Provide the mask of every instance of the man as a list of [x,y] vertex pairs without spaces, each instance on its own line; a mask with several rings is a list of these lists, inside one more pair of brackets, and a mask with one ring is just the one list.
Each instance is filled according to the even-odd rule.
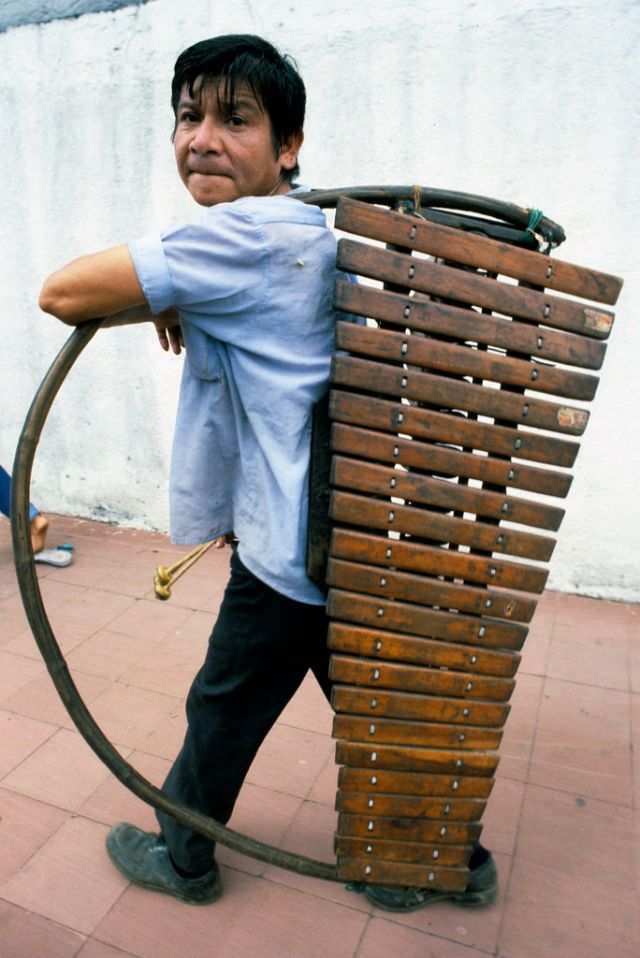
[[[168,795],[226,824],[247,771],[264,738],[310,667],[328,697],[329,691],[324,598],[305,572],[311,409],[327,390],[336,316],[330,307],[335,277],[335,241],[318,208],[297,202],[291,193],[303,131],[306,90],[293,64],[264,40],[251,36],[224,36],[201,42],[183,52],[176,62],[172,90],[175,157],[180,178],[204,212],[190,223],[71,263],[46,280],[40,306],[68,323],[138,311],[164,316],[157,324],[161,345],[179,352],[184,341],[186,355],[174,444],[171,484],[172,536],[180,544],[236,538],[230,577],[205,660],[187,698],[188,727],[184,743],[164,785]],[[114,864],[132,881],[192,903],[214,902],[222,890],[212,842],[159,813],[160,836],[123,823],[112,828],[106,844]]]

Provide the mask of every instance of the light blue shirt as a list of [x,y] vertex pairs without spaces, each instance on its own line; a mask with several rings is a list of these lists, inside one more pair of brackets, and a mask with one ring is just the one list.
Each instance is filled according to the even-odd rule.
[[323,604],[323,596],[305,573],[311,420],[312,406],[327,392],[336,318],[331,303],[335,276],[335,240],[320,209],[287,196],[243,198],[206,209],[193,222],[130,243],[129,249],[150,309],[155,313],[174,305],[179,308],[186,349],[173,449],[170,487],[172,539],[180,545],[200,543],[232,530],[239,539],[239,558],[253,574],[280,593],[306,603]]

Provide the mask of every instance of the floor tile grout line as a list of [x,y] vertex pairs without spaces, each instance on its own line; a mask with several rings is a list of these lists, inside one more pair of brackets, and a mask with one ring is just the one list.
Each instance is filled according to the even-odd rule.
[[632,810],[634,806],[620,802],[616,802],[607,799],[603,799],[590,795],[585,795],[576,789],[565,788],[545,783],[536,782],[529,779],[522,781],[512,779],[507,780],[515,783],[522,784],[524,788],[533,788],[547,791],[556,792],[562,795],[574,796],[578,795],[583,796],[589,800],[601,804],[611,806],[617,809],[627,809]]
[[359,958],[367,931],[374,917],[371,912],[367,914],[366,920],[363,925],[361,932],[355,947],[352,953],[352,958]]
[[59,921],[50,917],[42,915],[15,903],[0,897],[0,901],[4,902],[11,907],[27,915],[31,915],[67,932],[69,932],[75,935],[84,937],[84,941],[79,944],[78,950],[68,957],[75,958],[79,953],[87,944],[90,940],[91,936]]
[[26,755],[21,758],[19,762],[0,777],[0,788],[7,787],[3,784],[5,779],[17,769],[26,761],[38,752],[42,746],[49,742],[60,731],[61,727],[53,724],[30,718],[12,710],[4,709],[0,706],[0,710],[16,716],[21,719],[25,718],[43,725],[50,725],[51,731],[44,740],[37,745]]
[[[373,905],[370,917],[373,920],[381,920],[415,932],[422,935],[428,939],[433,939],[438,942],[446,942],[454,945],[460,948],[465,948],[469,950],[470,954],[475,953],[492,958],[496,955],[496,949],[489,951],[477,945],[469,944],[443,934],[438,934],[432,931],[423,931],[411,925],[404,923],[398,913],[384,911],[380,909],[376,910]],[[455,908],[455,905],[449,905],[445,904],[444,907],[450,907]],[[426,910],[428,911],[429,906],[425,906]]]
[[[0,900],[14,905],[14,907],[21,907],[3,897],[2,890],[11,880],[14,876],[23,870],[60,831],[74,815],[73,811],[66,809],[62,809],[58,806],[42,802],[48,807],[61,812],[65,812],[66,816],[54,830],[49,834],[44,842],[34,850],[30,856],[22,862],[19,868],[7,879],[0,884]],[[34,800],[31,796],[23,796],[23,794],[9,789],[15,794]],[[84,934],[76,929],[69,929],[77,932],[79,934]],[[40,914],[35,912],[29,912],[33,914]],[[42,915],[39,917],[47,917]],[[41,801],[36,799],[34,801]]]

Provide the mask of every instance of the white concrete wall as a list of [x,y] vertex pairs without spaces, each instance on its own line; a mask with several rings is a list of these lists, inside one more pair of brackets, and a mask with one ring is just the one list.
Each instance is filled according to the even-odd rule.
[[[170,141],[169,83],[175,56],[186,45],[213,33],[251,31],[265,35],[297,58],[309,91],[307,138],[302,157],[303,181],[320,187],[369,183],[415,183],[474,192],[541,208],[565,227],[569,237],[560,256],[626,277],[593,418],[583,444],[552,571],[551,585],[564,590],[640,601],[638,379],[640,348],[638,249],[638,56],[640,6],[636,0],[420,0],[254,0],[229,5],[228,0],[152,0],[146,5],[39,26],[23,26],[0,35],[0,208],[4,338],[0,361],[4,414],[0,437],[0,461],[8,466],[29,401],[67,330],[38,312],[36,301],[42,276],[72,256],[124,240],[180,217],[190,202],[173,171]],[[111,519],[144,527],[165,528],[167,467],[180,362],[161,354],[148,327],[104,331],[85,353],[56,404],[38,456],[33,492],[42,509]]]

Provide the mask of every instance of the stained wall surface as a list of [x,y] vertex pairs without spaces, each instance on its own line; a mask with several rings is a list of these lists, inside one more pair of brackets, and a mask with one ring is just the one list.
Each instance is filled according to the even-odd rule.
[[[0,361],[3,404],[0,461],[9,466],[30,398],[68,330],[37,310],[37,296],[43,276],[72,257],[144,234],[190,213],[191,204],[172,168],[169,84],[174,60],[181,48],[212,33],[256,31],[294,55],[306,80],[309,104],[302,164],[302,182],[324,187],[372,183],[414,183],[478,193],[541,209],[564,226],[569,237],[559,256],[624,276],[625,285],[592,419],[581,450],[549,583],[562,590],[640,601],[639,392],[637,370],[640,353],[638,241],[638,115],[640,6],[635,0],[482,0],[376,0],[257,0],[230,5],[226,0],[151,0],[142,4],[43,24],[14,27],[0,35],[0,252],[5,336]],[[32,493],[40,508],[163,530],[167,525],[167,472],[181,360],[160,353],[149,326],[100,332],[78,363],[55,406],[37,457]]]

